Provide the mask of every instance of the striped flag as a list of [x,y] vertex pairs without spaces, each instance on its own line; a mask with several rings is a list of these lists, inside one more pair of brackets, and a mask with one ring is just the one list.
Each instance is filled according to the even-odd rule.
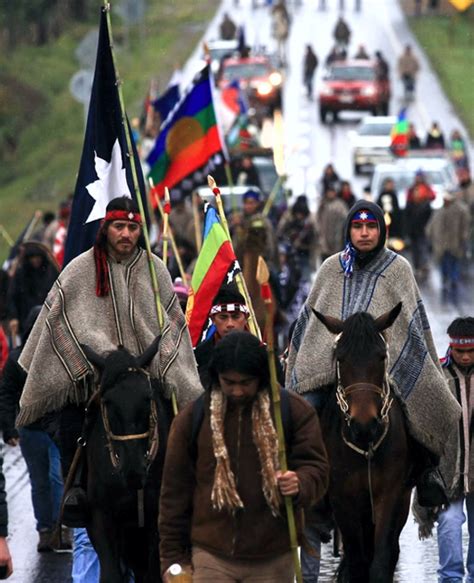
[[153,180],[157,194],[163,198],[165,185],[168,189],[179,188],[185,192],[191,192],[194,187],[202,185],[207,174],[213,171],[223,163],[226,156],[225,148],[218,126],[214,106],[209,64],[196,77],[191,86],[176,105],[162,125],[156,142],[146,161],[150,169],[148,174]]
[[232,246],[223,227],[222,226],[215,208],[209,204],[206,210],[204,225],[204,240],[193,273],[186,311],[186,318],[193,346],[197,345],[201,339],[203,329],[207,325],[209,313],[212,306],[212,302],[222,285],[226,277],[234,268],[237,260]]
[[406,116],[406,109],[402,109],[399,114],[396,122],[391,131],[391,140],[390,149],[395,156],[402,157],[406,155],[408,151],[408,143],[409,145],[408,133],[409,125]]

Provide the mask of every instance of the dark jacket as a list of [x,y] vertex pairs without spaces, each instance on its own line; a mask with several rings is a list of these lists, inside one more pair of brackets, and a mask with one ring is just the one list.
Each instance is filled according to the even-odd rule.
[[[193,404],[189,404],[174,420],[168,442],[161,493],[159,525],[161,566],[164,572],[172,563],[189,564],[191,560],[191,549],[194,545],[227,559],[255,560],[272,558],[290,550],[288,530],[283,505],[281,517],[274,517],[266,502],[262,489],[260,460],[252,437],[251,404],[241,407],[229,406],[226,413],[224,435],[239,494],[245,507],[234,514],[212,509],[211,497],[216,463],[212,447],[209,408],[207,404],[197,440],[197,456],[194,460],[190,444]],[[327,488],[329,467],[317,416],[313,408],[299,396],[290,392],[291,439],[287,451],[289,469],[297,472],[300,483],[300,491],[295,501],[297,507],[310,508],[323,496]]]
[[406,228],[408,236],[412,238],[417,238],[424,235],[426,226],[430,218],[432,210],[431,208],[430,201],[422,201],[420,202],[408,202],[406,206]]

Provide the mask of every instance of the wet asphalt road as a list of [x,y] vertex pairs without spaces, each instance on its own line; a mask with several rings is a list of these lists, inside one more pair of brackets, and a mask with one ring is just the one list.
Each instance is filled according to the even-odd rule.
[[[301,7],[293,10],[293,25],[289,43],[289,63],[284,101],[285,105],[284,133],[287,167],[290,183],[296,194],[306,191],[316,205],[317,195],[314,186],[325,164],[331,160],[336,161],[336,168],[345,177],[354,179],[346,131],[354,128],[360,116],[349,114],[342,116],[342,122],[336,126],[321,126],[317,114],[316,103],[306,100],[301,81],[301,66],[304,44],[311,41],[321,61],[329,50],[332,30],[337,17],[336,1],[326,3],[335,5],[322,14],[317,11],[318,0],[306,0]],[[32,514],[28,476],[19,449],[6,446],[5,451],[5,462],[10,520],[10,547],[12,552],[15,572],[9,580],[13,583],[70,583],[71,553],[54,553],[40,554],[36,552],[37,535]],[[360,42],[364,42],[369,50],[382,49],[393,67],[398,53],[406,42],[414,42],[406,26],[396,0],[363,0],[363,13],[352,14],[352,2],[346,14],[354,32],[353,48]],[[435,538],[422,542],[418,541],[417,530],[410,515],[401,538],[401,552],[396,578],[397,583],[436,582],[437,548]],[[474,286],[472,277],[465,281],[458,306],[441,303],[439,275],[432,269],[429,279],[421,288],[439,354],[444,354],[446,346],[445,330],[454,317],[473,313]],[[411,108],[411,116],[420,130],[426,129],[433,118],[439,120],[446,133],[460,124],[417,46],[417,55],[422,58],[423,70],[419,80],[420,92],[431,95],[429,101],[417,101]],[[245,23],[248,44],[265,44],[271,49],[270,26],[267,9],[261,8],[251,11],[251,0],[240,0],[240,8],[233,8],[232,0],[226,0],[221,10],[227,7],[238,24]],[[320,583],[331,582],[338,560],[331,558],[331,548],[323,547]],[[395,84],[395,95],[392,105],[392,112],[396,111],[401,89]],[[368,179],[356,178],[353,183],[359,192]],[[207,34],[209,38],[215,37],[215,27],[220,19],[218,15]],[[188,72],[193,69],[192,59],[187,68]],[[317,88],[321,70],[314,86]]]

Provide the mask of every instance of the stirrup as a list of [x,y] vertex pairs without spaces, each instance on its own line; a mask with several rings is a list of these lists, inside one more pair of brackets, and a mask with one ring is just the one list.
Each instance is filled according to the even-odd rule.
[[61,523],[67,527],[80,528],[87,526],[88,516],[88,506],[86,493],[82,487],[78,486],[72,486],[64,495],[62,507],[62,514]]

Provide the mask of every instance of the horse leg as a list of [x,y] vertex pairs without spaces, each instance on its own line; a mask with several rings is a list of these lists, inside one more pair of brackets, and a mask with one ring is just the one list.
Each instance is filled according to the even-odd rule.
[[90,539],[98,556],[100,565],[100,583],[129,583],[128,579],[125,575],[122,568],[119,551],[120,547],[117,529],[111,522],[106,519],[102,512],[92,511],[91,523],[87,528]]
[[388,583],[392,582],[399,555],[399,537],[408,517],[410,501],[410,492],[407,490],[394,494],[391,499],[384,498],[383,502],[378,505],[375,510],[376,518],[376,523],[374,541],[374,555],[370,571],[369,583]]
[[336,513],[336,521],[341,531],[344,551],[344,562],[347,568],[342,570],[346,570],[348,576],[347,580],[351,583],[367,583],[369,575],[369,568],[363,542],[364,534],[359,520],[352,515],[344,520]]

